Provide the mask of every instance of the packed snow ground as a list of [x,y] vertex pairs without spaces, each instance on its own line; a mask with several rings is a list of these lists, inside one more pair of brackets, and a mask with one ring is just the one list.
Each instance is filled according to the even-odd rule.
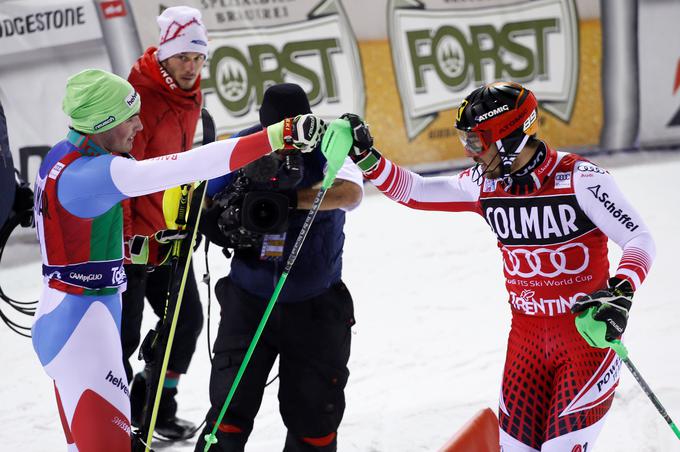
[[[339,432],[339,452],[409,452],[438,450],[454,432],[479,410],[488,406],[496,410],[510,316],[503,285],[501,260],[493,236],[482,219],[474,214],[453,214],[413,211],[388,200],[369,189],[361,207],[347,217],[344,279],[353,294],[356,314],[345,417]],[[675,181],[680,173],[680,155],[676,154],[638,154],[606,162],[630,201],[640,211],[655,236],[658,252],[651,274],[637,293],[626,336],[630,356],[675,421],[680,423],[680,326],[680,291],[678,261],[680,254],[680,197]],[[38,452],[66,450],[49,377],[44,374],[28,340],[19,337],[0,324],[0,450]],[[653,452],[680,451],[680,443],[625,368],[612,410],[594,450],[602,452]],[[180,416],[200,423],[208,406],[209,362],[204,329],[192,366],[180,383]],[[247,452],[281,451],[285,432],[277,409],[277,382],[268,387]],[[39,264],[14,265],[1,271],[0,282],[10,296],[21,298],[37,297],[40,285]],[[210,255],[213,282],[228,272],[228,263],[214,247]],[[169,451],[193,451],[194,440],[162,448]],[[215,302],[212,309],[211,334],[215,334],[219,313]],[[204,272],[203,254],[195,254],[197,276]],[[11,255],[25,252],[26,246],[14,245],[5,252]],[[620,252],[614,244],[611,256],[614,267]],[[153,314],[148,310],[144,324],[151,327]],[[206,285],[200,285],[206,301]],[[38,249],[28,246],[35,257]]]

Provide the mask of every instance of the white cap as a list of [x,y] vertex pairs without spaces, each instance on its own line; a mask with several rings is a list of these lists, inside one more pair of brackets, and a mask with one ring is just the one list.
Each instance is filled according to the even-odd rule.
[[163,61],[179,53],[188,52],[193,52],[200,53],[207,56],[208,52],[207,37],[207,31],[201,19],[201,12],[194,8],[186,6],[178,6],[168,8],[157,18],[157,22],[160,28],[160,37],[157,55],[159,61]]

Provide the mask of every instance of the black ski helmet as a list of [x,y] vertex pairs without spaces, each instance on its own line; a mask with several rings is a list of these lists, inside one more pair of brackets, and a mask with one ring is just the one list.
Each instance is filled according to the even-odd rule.
[[459,132],[459,137],[469,155],[478,155],[486,152],[491,145],[495,143],[505,166],[509,166],[526,144],[529,138],[535,135],[538,129],[537,112],[538,105],[536,98],[532,92],[515,82],[496,82],[479,87],[467,96],[458,109],[455,126]]

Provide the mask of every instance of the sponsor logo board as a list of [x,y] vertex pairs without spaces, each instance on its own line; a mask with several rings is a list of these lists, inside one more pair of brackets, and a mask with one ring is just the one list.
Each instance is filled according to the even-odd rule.
[[[259,110],[265,90],[273,84],[285,82],[297,83],[306,91],[314,114],[333,120],[345,112],[354,112],[363,116],[365,105],[365,91],[358,46],[344,11],[337,0],[316,2],[314,8],[303,12],[306,20],[286,21],[285,17],[277,20],[275,24],[258,27],[257,20],[251,28],[230,29],[229,22],[214,25],[215,29],[209,29],[210,51],[202,73],[202,87],[205,97],[205,104],[215,118],[218,134],[228,134],[259,123]],[[296,14],[300,15],[304,2],[296,5]]]
[[0,56],[30,52],[38,49],[73,44],[85,41],[98,39],[102,37],[101,29],[94,2],[83,0],[63,0],[47,2],[7,2],[8,6],[6,11],[0,12]]
[[[442,111],[456,108],[470,91],[484,83],[505,79],[520,81],[533,91],[543,103],[543,107],[565,122],[570,120],[576,95],[579,66],[578,57],[578,21],[572,0],[515,1],[496,6],[471,8],[467,5],[456,5],[442,1],[390,0],[388,7],[388,29],[393,61],[400,93],[408,138],[413,139]],[[549,55],[561,55],[561,58],[549,58]],[[530,118],[527,128],[536,120]]]

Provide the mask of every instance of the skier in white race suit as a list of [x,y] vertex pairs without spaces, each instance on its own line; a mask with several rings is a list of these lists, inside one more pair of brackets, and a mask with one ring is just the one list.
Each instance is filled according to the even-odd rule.
[[120,333],[121,321],[121,294],[127,285],[123,265],[123,216],[121,201],[198,180],[214,178],[239,168],[275,149],[311,151],[323,134],[323,125],[315,116],[307,115],[282,121],[252,135],[215,142],[193,150],[142,161],[126,158],[132,147],[135,134],[143,129],[139,118],[140,96],[126,80],[105,71],[88,69],[69,78],[62,109],[71,119],[71,127],[65,139],[56,144],[46,156],[36,177],[34,210],[43,263],[44,286],[32,330],[33,346],[47,374],[53,379],[59,411],[69,451],[92,452],[123,452],[131,449],[129,391],[123,364]]

